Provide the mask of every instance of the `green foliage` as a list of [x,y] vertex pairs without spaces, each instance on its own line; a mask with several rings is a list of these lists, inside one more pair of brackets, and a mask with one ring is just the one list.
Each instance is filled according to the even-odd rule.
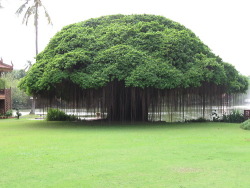
[[[12,107],[15,108],[21,109],[22,108],[29,108],[30,106],[30,97],[23,91],[18,88],[18,84],[21,78],[23,78],[26,74],[27,73],[23,70],[13,70],[13,71],[8,73],[4,75],[2,80],[6,83],[6,88],[11,88],[12,92],[11,91],[12,97]],[[1,82],[1,78],[0,80]]]
[[224,122],[237,123],[239,123],[244,122],[245,118],[244,120],[244,114],[240,113],[240,111],[238,110],[233,110],[230,114],[226,115],[228,114],[224,114],[222,118],[223,123]]
[[48,110],[47,117],[46,116],[47,121],[65,121],[67,118],[67,114],[64,112],[58,109],[54,109],[52,108]]
[[77,117],[73,115],[68,115],[64,112],[58,109],[50,108],[48,111],[46,119],[48,121],[73,121],[77,120]]
[[6,83],[7,82],[3,79],[0,79],[0,89],[5,89]]
[[38,61],[32,66],[27,75],[19,84],[20,88],[30,94],[38,94],[48,91],[55,91],[59,86],[64,85],[65,81],[76,85],[84,89],[93,88],[99,88],[105,86],[109,82],[115,79],[124,81],[126,86],[145,88],[150,87],[162,89],[198,87],[205,83],[211,83],[221,86],[228,92],[236,93],[246,91],[248,84],[245,77],[241,76],[232,65],[223,62],[219,57],[215,56],[207,46],[191,31],[178,23],[160,16],[150,15],[112,15],[89,20],[70,25],[65,27],[53,37],[43,52],[39,53],[36,59]]
[[11,72],[7,73],[7,77],[10,77],[14,80],[18,80],[24,77],[25,77],[26,73],[24,69],[19,69],[21,70],[14,70]]
[[248,88],[248,81],[249,81],[247,77],[245,76],[239,76],[238,73],[235,68],[230,64],[226,63],[225,62],[224,67],[226,71],[227,81],[227,85],[226,85],[229,92],[233,93],[237,93],[241,91],[242,91],[246,92]]
[[250,130],[250,119],[247,120],[242,123],[241,122],[240,128],[247,130]]
[[8,110],[5,114],[5,116],[10,117],[13,115],[13,111],[12,110]]

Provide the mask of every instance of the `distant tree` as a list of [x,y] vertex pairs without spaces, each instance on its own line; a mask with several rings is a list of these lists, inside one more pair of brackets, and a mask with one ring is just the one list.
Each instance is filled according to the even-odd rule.
[[[25,23],[27,25],[31,15],[33,15],[34,20],[35,32],[35,48],[36,56],[38,53],[38,27],[39,13],[39,9],[43,9],[46,19],[47,17],[48,24],[52,24],[51,19],[48,13],[41,0],[25,0],[25,3],[20,6],[16,12],[17,15],[19,15],[23,13],[24,11],[23,24]],[[35,99],[33,96],[31,112],[29,113],[34,114],[35,112]]]
[[4,74],[3,79],[5,81],[5,85],[8,89],[9,88],[11,87],[12,91],[12,107],[16,109],[19,108],[17,109],[29,108],[31,104],[30,99],[30,98],[26,93],[22,91],[17,87],[19,82],[21,78],[23,78],[26,74],[25,70],[21,69],[22,70],[14,70],[11,72]]
[[26,73],[24,69],[19,69],[21,70],[13,70],[11,73],[11,74],[13,78],[13,79],[18,80],[20,80],[22,78],[26,75]]

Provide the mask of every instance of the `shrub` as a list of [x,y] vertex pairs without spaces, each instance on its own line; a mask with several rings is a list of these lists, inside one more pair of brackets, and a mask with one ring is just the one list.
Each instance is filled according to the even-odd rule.
[[10,117],[14,114],[13,113],[12,110],[8,110],[5,114],[5,116]]
[[241,122],[240,128],[247,130],[250,130],[250,119],[247,120],[242,123]]
[[79,119],[74,115],[67,115],[68,117],[67,121],[75,121]]
[[48,121],[72,121],[77,120],[77,117],[73,115],[68,115],[64,112],[58,109],[56,109],[50,108],[48,111],[46,119]]
[[230,114],[226,115],[225,113],[223,116],[222,121],[225,122],[236,123],[240,123],[244,122],[245,118],[244,120],[244,116],[243,114],[238,111],[240,110],[233,110]]
[[58,109],[56,109],[50,108],[48,111],[46,119],[48,120],[46,121],[66,121],[67,117],[67,114],[64,112]]

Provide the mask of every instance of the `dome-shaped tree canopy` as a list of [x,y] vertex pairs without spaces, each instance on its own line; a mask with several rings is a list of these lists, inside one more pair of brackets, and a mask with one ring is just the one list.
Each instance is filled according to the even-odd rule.
[[214,55],[208,47],[191,31],[178,23],[165,18],[161,16],[149,15],[112,15],[89,20],[74,24],[65,27],[53,37],[43,52],[36,57],[37,62],[32,67],[25,78],[20,82],[20,87],[31,94],[57,93],[63,89],[68,90],[67,85],[73,85],[83,89],[95,89],[105,87],[110,83],[115,81],[123,83],[125,87],[138,88],[144,89],[149,88],[153,88],[162,90],[178,88],[197,88],[209,83],[223,88],[223,92],[244,92],[247,88],[247,79],[239,74],[232,65],[223,62],[219,57]]

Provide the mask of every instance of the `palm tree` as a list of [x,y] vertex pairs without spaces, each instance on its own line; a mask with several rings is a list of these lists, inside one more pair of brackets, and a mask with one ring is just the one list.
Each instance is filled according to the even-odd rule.
[[31,68],[32,64],[32,61],[28,60],[27,59],[27,64],[26,62],[24,70],[27,71]]
[[[44,11],[45,17],[47,18],[48,24],[52,24],[51,19],[46,9],[43,5],[41,1],[42,0],[25,0],[25,3],[20,6],[16,12],[17,15],[19,15],[23,13],[23,11],[25,11],[23,19],[23,24],[25,23],[27,26],[30,16],[34,15],[35,36],[36,54],[37,55],[38,53],[38,24],[39,14],[39,10],[41,7]],[[33,2],[31,3],[33,4],[29,5],[31,1]]]
[[[39,10],[42,9],[43,9],[46,19],[47,17],[48,24],[52,24],[51,19],[46,9],[43,5],[41,1],[42,0],[25,0],[25,3],[24,3],[20,6],[16,12],[17,15],[19,15],[23,13],[25,11],[22,23],[27,25],[30,18],[30,16],[34,16],[35,35],[35,48],[36,56],[38,53],[38,28]],[[35,114],[35,98],[33,95],[32,106],[30,114]]]

